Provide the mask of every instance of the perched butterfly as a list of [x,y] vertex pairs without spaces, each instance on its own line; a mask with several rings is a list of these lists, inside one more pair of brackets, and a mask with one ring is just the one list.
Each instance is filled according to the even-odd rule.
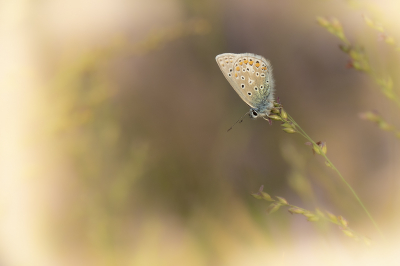
[[269,61],[261,56],[249,53],[238,54],[227,53],[216,56],[217,63],[226,78],[241,98],[245,102],[251,107],[249,114],[251,118],[255,118],[262,117],[267,120],[271,110],[274,106],[274,82],[272,74],[272,67]]

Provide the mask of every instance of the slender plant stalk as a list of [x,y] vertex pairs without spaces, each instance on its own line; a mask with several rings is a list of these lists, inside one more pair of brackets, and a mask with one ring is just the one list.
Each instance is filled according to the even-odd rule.
[[301,134],[301,135],[313,144],[313,147],[318,147],[320,150],[319,154],[323,156],[329,165],[339,176],[344,183],[345,183],[352,193],[367,215],[381,236],[381,237],[385,239],[385,238],[381,230],[376,222],[361,200],[358,196],[354,189],[351,186],[345,179],[340,172],[321,149],[318,144],[311,139],[307,134],[295,121],[290,115],[287,115],[288,120],[295,125],[297,133]]

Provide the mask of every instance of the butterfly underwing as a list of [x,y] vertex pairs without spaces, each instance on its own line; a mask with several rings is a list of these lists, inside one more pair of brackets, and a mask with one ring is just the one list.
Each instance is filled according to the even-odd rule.
[[272,67],[269,61],[261,56],[249,53],[238,54],[228,53],[217,55],[216,60],[221,70],[228,81],[237,93],[251,108],[249,113],[251,118],[263,117],[267,117],[274,105],[274,82],[272,74]]

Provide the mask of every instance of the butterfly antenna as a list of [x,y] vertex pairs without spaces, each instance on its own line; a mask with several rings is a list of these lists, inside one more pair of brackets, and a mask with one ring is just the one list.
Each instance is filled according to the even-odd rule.
[[237,123],[241,123],[242,122],[244,117],[248,114],[250,113],[250,111],[245,114],[231,126],[227,131],[228,133]]

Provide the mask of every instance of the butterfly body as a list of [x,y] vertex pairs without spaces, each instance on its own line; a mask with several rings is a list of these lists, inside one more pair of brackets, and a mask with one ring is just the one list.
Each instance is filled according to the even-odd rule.
[[263,117],[264,119],[269,116],[271,110],[274,106],[274,82],[272,74],[272,67],[269,61],[261,56],[249,53],[237,54],[225,53],[217,56],[216,59],[218,65],[226,78],[243,101],[247,103],[251,108],[249,112],[250,117],[253,118]]

